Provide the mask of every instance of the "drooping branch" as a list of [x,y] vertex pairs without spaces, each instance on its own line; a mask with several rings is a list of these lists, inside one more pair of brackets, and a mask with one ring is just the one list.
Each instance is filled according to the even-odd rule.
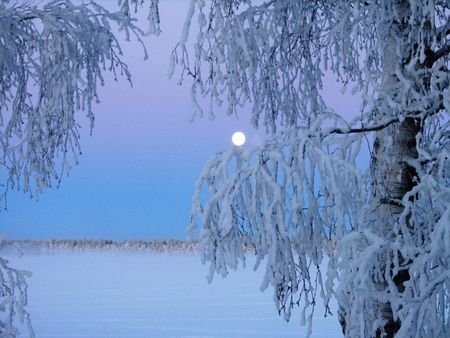
[[[449,237],[444,225],[448,221],[449,171],[448,125],[450,106],[449,84],[448,3],[440,1],[305,1],[274,0],[257,7],[244,0],[223,1],[215,0],[208,13],[204,1],[193,0],[183,39],[174,53],[173,62],[181,65],[183,75],[189,73],[193,77],[192,92],[195,113],[201,112],[198,97],[210,99],[210,110],[225,101],[231,113],[246,102],[252,105],[252,124],[257,128],[262,123],[276,135],[259,147],[229,150],[208,162],[197,184],[193,208],[192,233],[199,222],[203,259],[211,263],[211,275],[236,266],[243,241],[254,243],[260,254],[269,257],[265,285],[273,284],[279,309],[289,308],[289,297],[284,297],[283,290],[299,290],[302,281],[309,285],[308,273],[299,274],[293,256],[303,262],[316,251],[323,255],[327,248],[316,244],[324,240],[322,229],[337,243],[330,257],[330,284],[339,279],[338,302],[344,309],[344,330],[347,337],[394,335],[396,330],[405,335],[427,337],[446,336],[449,320],[449,266],[446,242]],[[338,116],[324,97],[329,94],[322,87],[322,77],[330,72],[345,86],[355,84],[351,94],[361,94],[360,110],[353,116]],[[194,56],[187,59],[187,30],[194,21],[194,10],[198,10],[199,31],[194,43]],[[374,174],[356,182],[366,189],[358,196],[353,195],[358,162],[364,170],[372,163]],[[360,150],[365,136],[375,141],[369,155]],[[276,134],[282,125],[291,126],[295,131]],[[362,203],[361,195],[372,193],[371,203]],[[203,203],[204,192],[211,198]],[[430,298],[426,304],[415,301]],[[429,283],[434,290],[422,288]]]
[[[41,7],[26,4],[9,6],[0,5],[0,37],[2,41],[0,48],[0,56],[2,63],[0,70],[0,120],[2,126],[0,130],[0,164],[6,167],[9,173],[8,183],[13,188],[20,189],[37,198],[44,188],[50,187],[55,180],[59,184],[64,172],[68,172],[78,161],[77,157],[81,153],[79,139],[79,124],[75,118],[76,112],[86,110],[90,124],[91,132],[94,125],[93,103],[98,102],[97,88],[104,84],[103,72],[111,71],[117,80],[117,74],[123,75],[131,84],[131,75],[126,64],[122,60],[122,51],[119,41],[111,31],[110,23],[118,24],[125,32],[128,39],[130,33],[135,34],[143,47],[144,57],[146,53],[145,47],[140,37],[144,33],[137,25],[129,10],[129,1],[137,5],[137,0],[127,0],[121,1],[123,11],[111,12],[94,2],[86,4],[73,4],[69,1],[56,0]],[[153,0],[152,9],[157,11],[157,7]],[[60,162],[55,164],[55,158],[59,158]],[[156,15],[151,20],[159,20]]]
[[[230,268],[235,269],[239,260],[245,261],[242,245],[253,246],[257,256],[257,265],[267,258],[266,273],[263,284],[265,289],[268,285],[273,285],[278,308],[288,320],[292,310],[301,298],[305,301],[305,310],[313,310],[316,294],[325,292],[331,294],[332,288],[326,289],[321,277],[315,282],[309,266],[320,266],[325,254],[333,257],[332,239],[341,238],[352,228],[357,228],[359,223],[357,213],[353,213],[350,206],[365,205],[367,196],[365,192],[367,181],[366,174],[356,167],[354,162],[362,141],[361,135],[346,135],[337,143],[321,144],[318,131],[293,127],[275,135],[259,146],[241,149],[234,147],[209,159],[196,185],[197,191],[194,195],[189,233],[192,237],[199,221],[202,225],[199,247],[203,260],[211,262],[209,280],[217,273],[225,276]],[[203,203],[204,193],[210,194],[207,202]]]

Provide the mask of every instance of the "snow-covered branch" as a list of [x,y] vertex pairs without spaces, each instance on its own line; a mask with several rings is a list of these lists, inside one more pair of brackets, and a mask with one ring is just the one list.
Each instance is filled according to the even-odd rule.
[[[272,136],[262,146],[250,148],[233,148],[212,157],[207,163],[197,183],[193,203],[190,232],[193,236],[199,223],[200,248],[204,259],[211,263],[210,279],[215,272],[225,275],[241,261],[246,262],[241,250],[244,244],[254,245],[259,259],[267,258],[265,286],[273,284],[278,309],[285,311],[288,319],[291,306],[297,302],[293,294],[305,295],[305,309],[314,302],[314,290],[324,288],[323,295],[326,303],[335,291],[341,308],[340,317],[345,337],[445,337],[449,335],[449,265],[446,247],[448,240],[449,161],[448,148],[450,98],[448,88],[450,81],[448,27],[450,20],[447,2],[422,0],[333,1],[277,0],[263,2],[211,0],[192,0],[182,39],[172,55],[172,74],[177,63],[181,69],[181,82],[187,74],[192,77],[193,117],[202,115],[202,100],[208,100],[210,117],[214,117],[215,108],[225,102],[228,114],[238,113],[238,108],[249,103],[252,107],[251,124],[257,128],[261,123]],[[342,84],[341,94],[350,86],[352,95],[361,95],[360,111],[340,116],[336,114],[335,99],[326,105],[323,77],[330,74]],[[309,270],[321,262],[324,253],[330,256],[326,283],[313,284]],[[199,29],[193,43],[194,53],[188,56],[188,35],[196,15]],[[364,141],[373,142],[368,151],[360,151]],[[335,241],[336,247],[329,247],[331,238]]]
[[[331,138],[323,144],[319,132],[295,127],[277,134],[260,146],[239,148],[234,147],[209,159],[196,185],[197,189],[193,199],[190,235],[194,235],[198,220],[203,225],[199,235],[199,243],[203,261],[209,261],[211,265],[209,279],[217,272],[224,276],[228,273],[228,268],[236,269],[239,260],[245,264],[244,245],[254,246],[258,265],[267,257],[266,276],[262,288],[266,288],[269,284],[274,285],[278,308],[289,319],[292,307],[299,302],[295,295],[299,291],[298,299],[305,295],[306,308],[315,302],[315,291],[325,288],[322,282],[316,285],[310,274],[310,268],[320,266],[325,254],[334,259],[333,241],[344,236],[350,231],[359,228],[360,216],[358,212],[367,201],[367,174],[356,168],[354,160],[360,150],[362,139],[360,135],[354,136],[346,135],[339,139]],[[325,291],[329,295],[334,292],[331,287]]]
[[[111,30],[111,24],[117,24],[128,40],[131,33],[140,41],[146,57],[146,50],[140,36],[144,34],[130,13],[130,4],[136,7],[142,2],[135,0],[119,0],[120,9],[116,12],[111,12],[92,1],[75,3],[68,0],[54,0],[44,4],[28,1],[11,4],[7,1],[0,1],[0,165],[5,176],[0,199],[3,203],[2,210],[6,205],[6,193],[9,188],[15,188],[37,198],[44,188],[51,187],[53,182],[59,184],[64,172],[68,173],[73,165],[78,164],[78,157],[81,153],[78,114],[83,110],[90,123],[91,131],[94,126],[93,102],[98,103],[97,87],[104,84],[103,72],[111,71],[117,81],[117,74],[124,75],[131,84],[131,75],[126,64],[121,60],[122,51],[118,40]],[[6,315],[0,321],[0,337],[14,337],[20,334],[14,325],[17,315],[21,322],[27,321],[30,336],[34,336],[29,317],[25,310],[27,285],[25,279],[30,273],[10,268],[5,260],[0,257],[0,311]],[[150,25],[148,33],[159,34],[158,0],[152,0],[149,19]]]
[[[66,0],[57,0],[40,7],[29,4],[6,6],[3,2],[0,6],[0,56],[2,63],[0,70],[0,143],[1,149],[0,164],[7,168],[9,179],[8,185],[24,191],[37,198],[44,188],[51,186],[54,180],[59,183],[64,171],[68,172],[72,165],[78,164],[78,156],[81,152],[79,140],[79,124],[76,120],[77,111],[85,111],[92,129],[94,124],[93,102],[98,102],[97,88],[104,84],[103,72],[107,70],[113,72],[117,80],[117,74],[124,75],[131,83],[131,75],[120,57],[122,51],[119,42],[111,31],[110,23],[115,23],[129,36],[130,32],[140,39],[143,32],[135,25],[135,21],[128,11],[111,12],[93,2],[75,4]],[[122,7],[128,7],[129,0],[122,1]],[[153,11],[157,3],[152,2]]]
[[[29,271],[19,270],[12,268],[8,265],[8,261],[0,257],[0,294],[1,298],[0,307],[0,312],[2,315],[0,321],[0,336],[5,337],[16,337],[20,333],[17,327],[17,319],[21,323],[27,325],[30,337],[34,337],[34,332],[31,323],[30,317],[25,308],[28,302],[27,295],[27,290],[28,286],[25,280],[33,275]],[[0,237],[0,245],[3,247],[11,245],[2,234]],[[20,250],[14,247],[14,254],[21,254]]]

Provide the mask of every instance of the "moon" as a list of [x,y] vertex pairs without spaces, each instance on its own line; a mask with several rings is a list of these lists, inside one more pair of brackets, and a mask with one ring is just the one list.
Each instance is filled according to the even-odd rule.
[[232,135],[232,140],[233,144],[237,146],[241,146],[245,143],[246,139],[245,134],[241,132],[237,132]]

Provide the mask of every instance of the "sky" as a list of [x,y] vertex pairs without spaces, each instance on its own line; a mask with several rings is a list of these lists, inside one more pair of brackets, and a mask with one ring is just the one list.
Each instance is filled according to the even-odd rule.
[[[218,109],[216,118],[212,122],[206,117],[189,122],[191,102],[189,95],[190,78],[181,86],[177,84],[180,72],[176,70],[172,80],[167,75],[170,54],[180,38],[189,2],[185,0],[167,0],[160,3],[162,34],[158,37],[152,36],[144,38],[150,58],[144,62],[142,48],[134,41],[128,43],[121,39],[125,60],[132,74],[133,89],[124,77],[114,82],[111,75],[105,74],[106,85],[99,89],[100,103],[94,106],[96,118],[92,137],[83,112],[79,113],[78,122],[82,124],[81,139],[82,155],[79,159],[79,165],[73,168],[68,177],[64,177],[60,186],[45,190],[38,202],[24,193],[10,190],[7,197],[7,211],[0,211],[1,232],[15,239],[59,239],[66,238],[109,239],[117,241],[138,238],[143,240],[176,238],[185,239],[185,229],[189,224],[191,201],[195,183],[206,160],[215,153],[233,146],[230,138],[235,131],[242,131],[247,135],[247,145],[252,145],[252,140],[266,138],[265,130],[256,130],[250,126],[250,105],[239,111],[237,116],[227,116]],[[117,4],[104,0],[109,6]],[[144,9],[141,18],[147,17]],[[140,24],[146,29],[144,20]]]

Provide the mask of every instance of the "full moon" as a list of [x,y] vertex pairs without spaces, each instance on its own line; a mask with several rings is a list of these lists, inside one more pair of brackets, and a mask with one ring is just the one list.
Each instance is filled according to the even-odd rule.
[[232,135],[232,140],[233,144],[237,146],[241,146],[245,143],[246,139],[245,135],[241,132],[237,132]]

